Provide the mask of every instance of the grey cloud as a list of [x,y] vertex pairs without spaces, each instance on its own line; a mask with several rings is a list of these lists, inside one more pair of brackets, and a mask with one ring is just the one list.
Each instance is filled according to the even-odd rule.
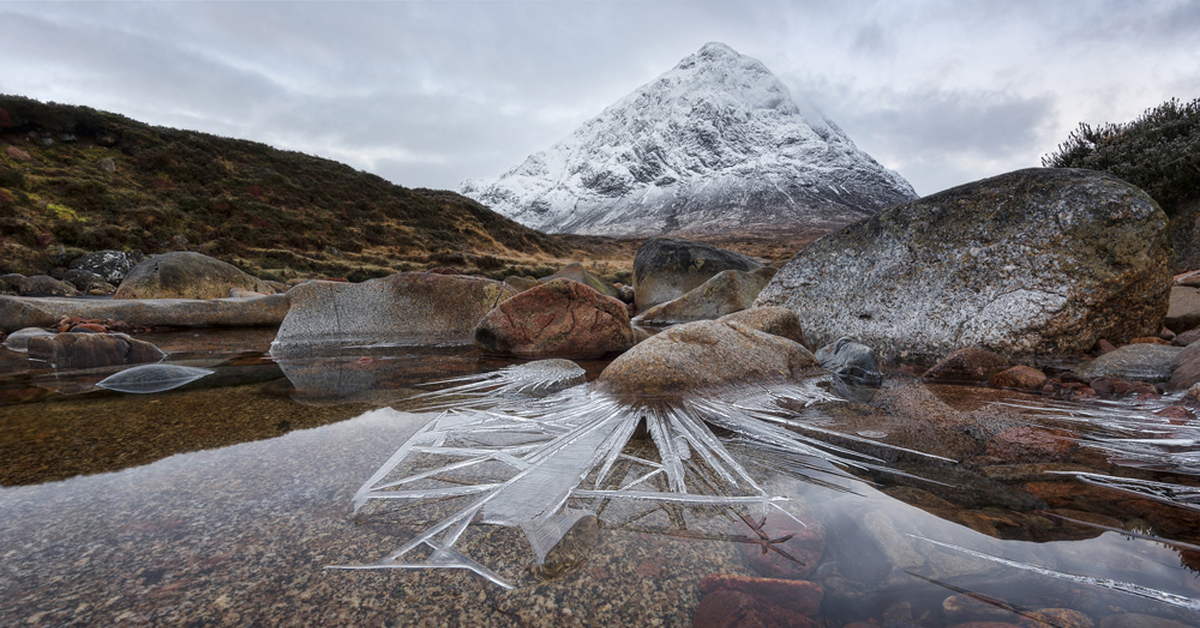
[[[860,146],[879,160],[901,171],[922,194],[981,177],[979,164],[993,164],[1008,169],[1039,165],[1039,156],[1045,149],[1045,132],[1054,115],[1054,102],[1048,97],[1027,97],[990,92],[898,92],[868,95],[843,89],[823,91],[826,101],[823,108],[840,112],[835,120]],[[832,103],[828,99],[832,93],[840,96]]]

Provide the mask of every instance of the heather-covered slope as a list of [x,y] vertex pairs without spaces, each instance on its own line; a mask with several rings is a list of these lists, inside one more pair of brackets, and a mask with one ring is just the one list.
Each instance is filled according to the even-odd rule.
[[462,270],[498,275],[530,272],[531,266],[552,269],[565,247],[454,192],[404,188],[337,162],[254,143],[195,132],[149,126],[118,115],[82,107],[41,103],[17,96],[0,96],[0,272],[45,273],[86,250],[113,249],[137,250],[149,254],[188,248],[234,263],[254,274],[281,280],[297,274],[365,278],[438,265],[453,265]]

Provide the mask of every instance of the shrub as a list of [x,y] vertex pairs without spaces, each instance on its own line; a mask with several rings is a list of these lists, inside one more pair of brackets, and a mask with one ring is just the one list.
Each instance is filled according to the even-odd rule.
[[1200,196],[1200,98],[1185,104],[1173,99],[1145,112],[1135,121],[1118,124],[1108,123],[1095,127],[1082,122],[1054,152],[1042,157],[1042,165],[1049,167],[1086,168],[1108,172],[1145,190],[1169,215],[1173,215],[1181,205]]

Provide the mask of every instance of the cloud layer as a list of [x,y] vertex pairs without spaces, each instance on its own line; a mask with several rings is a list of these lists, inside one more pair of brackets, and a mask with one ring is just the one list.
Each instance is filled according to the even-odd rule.
[[495,176],[564,136],[617,99],[670,68],[708,41],[722,41],[766,63],[794,92],[812,101],[878,161],[907,177],[921,194],[1021,167],[1034,166],[1080,122],[1125,121],[1171,97],[1189,100],[1199,96],[1200,2],[1086,2],[698,2],[662,1],[131,3],[123,2],[1,3],[0,92],[105,109],[155,124],[201,130],[330,157],[411,187],[453,188],[464,179]]

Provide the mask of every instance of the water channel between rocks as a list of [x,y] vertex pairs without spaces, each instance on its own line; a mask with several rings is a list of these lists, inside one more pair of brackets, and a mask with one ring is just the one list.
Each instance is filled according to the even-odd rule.
[[[452,415],[422,411],[408,398],[435,389],[429,382],[495,371],[513,364],[462,348],[361,350],[336,358],[276,363],[265,355],[274,330],[172,332],[142,336],[167,351],[171,363],[208,369],[214,373],[174,390],[151,394],[120,394],[94,386],[117,369],[65,373],[27,368],[24,356],[3,350],[0,367],[0,625],[263,625],[690,626],[715,574],[808,580],[824,591],[813,621],[830,628],[859,623],[937,628],[982,620],[1014,625],[1200,626],[1200,461],[1194,456],[1200,423],[1154,415],[1175,399],[1076,403],[968,386],[931,385],[901,374],[850,399],[806,405],[777,399],[794,432],[819,445],[808,458],[717,426],[712,431],[771,505],[601,498],[585,491],[571,493],[566,511],[597,514],[585,540],[541,565],[520,526],[489,525],[484,514],[466,520],[454,550],[486,567],[509,589],[465,569],[336,570],[328,566],[374,564],[461,507],[461,499],[380,500],[354,512],[354,494],[402,446],[444,416],[499,411],[445,398]],[[665,467],[667,459],[639,429],[620,450],[628,466]],[[704,451],[680,455],[691,494],[712,493],[699,470]],[[656,472],[626,484],[680,492]],[[725,579],[763,599],[761,580]],[[597,401],[550,397],[565,411]],[[752,403],[736,398],[722,407],[731,416]],[[592,380],[604,363],[583,363]],[[480,478],[453,478],[467,490]],[[828,463],[834,460],[868,461],[851,467]],[[510,409],[505,422],[528,418]]]

